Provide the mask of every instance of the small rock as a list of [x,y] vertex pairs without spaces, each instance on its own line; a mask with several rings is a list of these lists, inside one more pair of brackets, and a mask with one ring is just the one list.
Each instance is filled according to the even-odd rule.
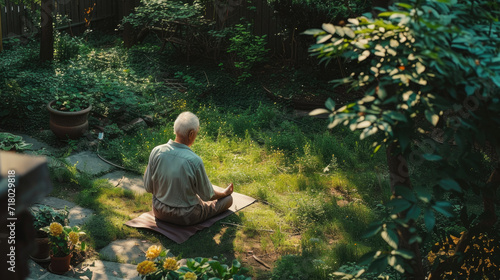
[[148,126],[150,126],[150,127],[154,125],[154,120],[153,115],[146,115],[142,117]]
[[147,126],[146,122],[141,118],[136,118],[126,125],[122,127],[122,131],[123,130],[127,132],[136,129],[142,128],[146,128]]

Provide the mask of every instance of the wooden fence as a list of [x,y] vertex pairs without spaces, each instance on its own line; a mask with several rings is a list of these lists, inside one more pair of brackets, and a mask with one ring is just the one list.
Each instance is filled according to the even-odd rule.
[[253,24],[253,34],[259,36],[266,35],[268,44],[267,47],[271,49],[273,55],[276,55],[295,61],[308,58],[307,49],[299,43],[298,37],[301,31],[295,30],[290,30],[286,31],[279,18],[279,14],[270,7],[266,0],[227,0],[229,1],[214,0],[213,6],[207,7],[205,16],[210,19],[216,20],[219,28],[229,26],[247,21]]
[[[110,27],[114,28],[118,19],[116,11],[118,8],[116,1],[112,0],[54,0],[54,13],[71,19],[72,23],[57,27],[60,29],[74,28],[80,30],[85,29],[85,17],[90,18],[92,27],[97,26],[101,28]],[[28,6],[14,4],[6,0],[5,5],[1,7],[1,20],[2,34],[4,39],[11,37],[16,37],[28,34],[32,34],[37,32],[40,19],[36,16],[39,6],[34,5]],[[86,13],[90,7],[91,11],[88,15]]]
[[[268,48],[270,48],[273,55],[277,55],[287,59],[296,60],[307,56],[307,49],[299,44],[297,38],[301,31],[283,32],[283,27],[280,22],[279,15],[268,5],[266,0],[230,0],[226,1],[214,0],[212,5],[207,7],[205,13],[206,17],[217,21],[219,28],[247,21],[253,23],[253,33],[260,36],[267,35]],[[93,6],[91,27],[97,29],[115,29],[125,13],[124,9],[126,0],[54,0],[54,12],[72,20],[70,26],[63,26],[58,29],[63,29],[71,27],[71,31],[78,33],[85,29],[85,10]],[[1,22],[3,38],[16,37],[22,35],[38,33],[38,18],[34,15],[39,6],[26,6],[13,4],[7,0],[1,10]],[[137,5],[139,0],[134,0]]]

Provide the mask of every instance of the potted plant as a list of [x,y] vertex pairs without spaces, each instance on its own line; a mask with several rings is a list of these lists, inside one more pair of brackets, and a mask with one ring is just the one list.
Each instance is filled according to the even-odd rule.
[[1,134],[0,132],[0,149],[6,151],[21,151],[30,149],[32,146],[32,144],[24,142],[23,138],[20,136],[2,132]]
[[81,237],[85,235],[77,226],[72,227],[64,226],[57,222],[52,222],[47,230],[49,234],[50,254],[50,258],[51,262],[49,266],[50,271],[57,274],[63,274],[69,271],[71,259],[76,250],[86,250],[86,243],[81,241]]
[[33,217],[33,224],[36,231],[36,235],[35,240],[36,247],[34,253],[30,255],[33,260],[40,262],[50,261],[49,251],[50,252],[48,233],[45,231],[43,229],[49,226],[53,222],[57,222],[61,224],[66,225],[68,220],[67,218],[69,213],[66,209],[57,211],[47,206],[43,205],[36,211],[29,209]]
[[82,136],[88,130],[88,116],[92,108],[91,99],[89,94],[78,91],[66,91],[62,92],[58,92],[55,96],[55,99],[47,104],[47,108],[50,114],[50,128],[57,137],[61,139],[77,139]]

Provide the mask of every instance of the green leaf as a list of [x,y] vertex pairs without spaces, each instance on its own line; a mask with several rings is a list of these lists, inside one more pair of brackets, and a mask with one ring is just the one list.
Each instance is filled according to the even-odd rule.
[[382,223],[380,222],[376,222],[369,225],[366,231],[362,237],[363,238],[368,238],[373,236],[379,233],[382,228]]
[[439,116],[438,115],[434,113],[429,110],[425,110],[425,116],[428,121],[434,126],[436,126],[439,120]]
[[371,126],[372,122],[367,120],[364,120],[357,124],[356,129],[363,129],[368,127]]
[[398,255],[406,259],[410,259],[414,258],[414,253],[412,251],[405,249],[397,249],[390,252],[394,255]]
[[416,202],[416,198],[413,192],[408,187],[400,185],[397,185],[395,188],[396,195],[400,195],[401,196],[405,199],[412,202]]
[[314,110],[309,113],[310,116],[314,116],[323,114],[327,114],[331,112],[327,110],[322,108],[319,108]]
[[378,127],[374,126],[370,126],[372,127],[368,127],[363,130],[360,136],[360,140],[363,140],[368,137],[378,132]]
[[191,270],[188,266],[181,266],[178,270],[179,272],[184,273],[190,272],[194,272],[192,268]]
[[446,201],[436,201],[435,205],[432,206],[432,208],[445,216],[449,218],[454,217],[455,215],[453,211],[453,207],[452,207],[451,203],[450,203]]
[[[378,90],[376,92],[377,95],[380,100],[384,100],[387,96],[388,95],[386,89],[385,91],[385,87],[381,86],[379,86]],[[397,98],[396,99],[397,101]]]
[[407,209],[413,205],[408,201],[404,199],[399,198],[395,198],[386,203],[386,206],[389,207],[393,207],[392,211],[391,212],[392,214],[399,213]]
[[381,237],[386,241],[388,245],[395,249],[399,248],[398,247],[399,239],[397,235],[394,230],[390,229],[387,229],[381,232]]
[[421,209],[418,205],[414,204],[408,211],[406,215],[406,218],[409,219],[417,220],[421,212]]
[[425,209],[424,218],[425,225],[428,231],[430,231],[434,228],[435,224],[435,216],[433,212],[430,208]]
[[441,156],[433,154],[423,154],[422,157],[427,160],[430,161],[438,161],[444,159]]
[[399,139],[398,140],[400,144],[402,150],[404,151],[408,146],[410,142],[410,140],[407,134],[401,134]]
[[422,242],[422,238],[420,236],[416,235],[414,236],[412,236],[409,240],[409,244],[411,244],[416,243],[414,242],[420,243]]
[[365,254],[358,260],[358,264],[361,265],[367,265],[371,263],[377,256],[381,255],[382,251],[372,251]]
[[448,190],[453,190],[457,192],[462,192],[462,190],[458,183],[455,180],[451,179],[443,179],[438,182],[439,186],[445,190],[450,191]]
[[325,104],[326,108],[327,108],[332,111],[336,110],[335,109],[335,105],[336,105],[334,101],[332,100],[334,99],[328,98]]
[[414,187],[414,189],[416,193],[418,198],[422,201],[426,203],[428,203],[430,202],[432,197],[431,193],[430,193],[425,189],[421,187]]
[[224,273],[224,269],[221,264],[217,261],[210,261],[208,262],[210,266],[214,271],[215,272],[220,276]]
[[368,270],[369,272],[373,272],[377,274],[379,274],[385,271],[387,267],[388,263],[388,260],[387,256],[384,256],[373,261],[369,266]]
[[322,44],[326,42],[327,41],[332,38],[332,35],[330,34],[326,34],[328,35],[322,35],[318,36],[317,40],[317,44]]
[[389,117],[394,120],[405,122],[407,122],[406,116],[403,114],[399,112],[395,111],[392,111],[388,113]]

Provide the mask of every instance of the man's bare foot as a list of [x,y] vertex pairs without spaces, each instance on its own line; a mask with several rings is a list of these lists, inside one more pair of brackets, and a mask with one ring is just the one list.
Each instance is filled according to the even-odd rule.
[[227,188],[224,191],[224,192],[226,195],[227,196],[231,195],[233,193],[234,189],[232,182],[231,184],[229,184]]

